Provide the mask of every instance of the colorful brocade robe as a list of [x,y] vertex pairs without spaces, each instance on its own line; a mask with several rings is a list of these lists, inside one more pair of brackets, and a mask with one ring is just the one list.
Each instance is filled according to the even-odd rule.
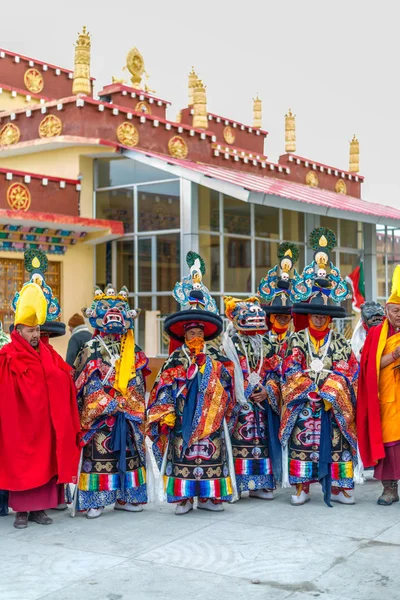
[[288,342],[293,332],[288,331],[282,336],[276,333],[271,329],[266,335],[269,341],[273,345],[274,354],[278,356],[282,362],[285,356]]
[[[153,443],[153,451],[159,470],[164,465],[163,473],[168,503],[195,497],[204,498],[216,498],[228,502],[232,496],[232,484],[229,469],[229,461],[223,423],[225,418],[229,428],[234,418],[233,365],[220,355],[217,361],[214,355],[202,354],[198,374],[198,385],[195,398],[190,401],[191,380],[187,379],[187,371],[190,365],[188,358],[189,350],[184,351],[181,347],[171,354],[158,375],[149,399],[147,415],[147,432]],[[189,408],[194,412],[190,413],[189,428],[187,417]]]
[[[232,448],[238,492],[253,491],[263,489],[275,489],[274,469],[276,477],[280,478],[281,450],[278,438],[280,407],[279,373],[280,361],[266,335],[257,335],[258,341],[258,348],[256,352],[249,336],[236,333],[232,338],[233,343],[243,376],[243,384],[235,377],[235,385],[244,385],[244,394],[245,404],[238,404],[239,411],[236,424],[231,435]],[[260,383],[266,390],[268,395],[267,399],[260,403],[252,401],[250,396],[258,385],[251,381],[251,376],[259,375]],[[252,336],[253,343],[257,336]],[[237,392],[236,399],[240,398]]]
[[75,365],[76,370],[75,379],[81,423],[82,464],[78,487],[78,506],[80,510],[105,506],[113,503],[117,500],[138,504],[147,503],[144,434],[145,436],[145,377],[149,373],[147,369],[148,359],[139,347],[135,348],[136,374],[130,378],[125,396],[115,389],[115,370],[110,355],[118,355],[120,351],[120,340],[114,336],[103,337],[107,350],[97,337],[89,341],[78,356]]
[[[327,333],[318,352],[311,340],[307,329],[293,334],[289,339],[286,356],[282,366],[282,398],[283,402],[280,435],[282,446],[288,448],[289,472],[289,484],[314,482],[322,479],[319,475],[321,447],[323,438],[325,458],[328,451],[327,467],[331,485],[350,489],[354,486],[353,477],[353,466],[357,461],[357,447],[355,417],[355,390],[358,374],[358,364],[347,340],[337,332],[332,331],[328,348],[329,337]],[[325,439],[328,431],[330,439]],[[324,370],[318,372],[322,365]]]

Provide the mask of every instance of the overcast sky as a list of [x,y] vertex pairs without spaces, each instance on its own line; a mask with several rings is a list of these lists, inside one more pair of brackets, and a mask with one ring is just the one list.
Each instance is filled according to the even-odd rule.
[[122,77],[126,54],[135,45],[143,55],[150,78],[149,85],[161,97],[172,102],[169,117],[174,119],[179,109],[187,105],[187,77],[192,64],[207,86],[208,109],[212,112],[252,125],[252,99],[257,92],[263,100],[263,127],[269,132],[264,153],[273,161],[284,151],[284,114],[290,107],[297,116],[297,154],[340,168],[348,169],[349,142],[354,132],[360,140],[361,172],[366,178],[363,188],[363,198],[400,207],[400,185],[398,174],[397,148],[400,136],[399,117],[400,42],[397,0],[343,0],[279,0],[271,1],[203,0],[198,2],[177,0],[130,1],[126,0],[69,0],[65,2],[17,0],[19,2],[2,2],[0,25],[0,47],[67,68],[73,68],[73,44],[82,25],[86,25],[92,35],[92,74],[96,79],[97,91],[114,76]]

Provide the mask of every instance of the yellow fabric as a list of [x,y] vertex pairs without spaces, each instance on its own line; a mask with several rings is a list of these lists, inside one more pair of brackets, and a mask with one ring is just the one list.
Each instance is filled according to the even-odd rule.
[[394,272],[392,279],[392,285],[391,294],[387,302],[387,304],[400,304],[400,265],[397,265]]
[[[388,443],[400,440],[400,369],[395,369],[395,367],[400,366],[400,359],[382,369],[379,368],[379,392],[381,419],[383,443]],[[382,329],[378,346],[379,365],[382,356],[392,353],[396,347],[400,345],[400,332],[388,338],[387,339],[388,328],[388,324],[386,320]]]
[[47,313],[47,304],[46,299],[40,286],[35,283],[29,283],[22,288],[17,302],[14,320],[14,325],[24,325],[30,327],[35,327],[42,324],[46,321]]
[[127,393],[127,389],[130,379],[136,377],[135,352],[135,341],[133,329],[129,329],[128,332],[121,337],[121,354],[120,359],[117,360],[115,366],[116,373],[114,387],[119,392],[124,395]]
[[160,425],[166,424],[168,427],[173,428],[175,424],[176,419],[176,415],[172,413],[170,413],[160,420]]

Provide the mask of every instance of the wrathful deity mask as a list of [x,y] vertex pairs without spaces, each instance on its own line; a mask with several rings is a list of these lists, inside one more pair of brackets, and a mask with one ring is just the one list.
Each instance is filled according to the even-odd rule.
[[100,288],[96,288],[94,300],[90,308],[86,308],[82,309],[84,316],[88,318],[91,325],[95,331],[113,335],[122,335],[134,327],[134,321],[139,315],[141,309],[131,309],[128,303],[128,291],[125,286],[118,292],[109,284],[103,292]]
[[264,310],[260,305],[260,301],[258,297],[251,297],[243,300],[231,297],[224,297],[226,317],[231,320],[235,328],[242,333],[246,334],[247,333],[262,332],[267,329],[266,320],[266,314]]

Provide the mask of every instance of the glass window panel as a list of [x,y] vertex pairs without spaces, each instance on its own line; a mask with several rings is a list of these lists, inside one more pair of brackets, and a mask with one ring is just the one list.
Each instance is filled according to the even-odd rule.
[[107,242],[105,243],[96,245],[95,249],[96,265],[96,283],[101,289],[105,288],[107,284],[112,282],[112,242]]
[[[161,317],[174,313],[180,310],[180,306],[175,300],[171,293],[170,295],[166,296],[157,296],[157,308],[160,312]],[[175,282],[171,286],[171,290],[175,283]]]
[[357,248],[358,246],[358,222],[348,220],[340,219],[339,223],[340,227],[340,243],[342,247]]
[[103,158],[96,160],[97,174],[97,188],[108,187],[137,183],[175,178],[176,176],[162,170],[154,168],[131,159],[125,158],[117,158],[113,159]]
[[255,204],[254,206],[255,218],[255,234],[259,237],[266,237],[274,239],[279,239],[279,210],[278,208]]
[[385,259],[385,246],[386,248],[385,240],[386,236],[385,229],[384,226],[382,230],[377,228],[376,240],[377,262],[377,276],[378,292],[378,296],[386,298],[387,296],[386,276]]
[[278,243],[272,242],[262,241],[256,240],[255,245],[255,253],[256,275],[256,289],[257,291],[260,280],[267,275],[268,270],[269,270],[277,264],[277,257]]
[[234,198],[224,195],[224,232],[242,235],[250,235],[250,204]]
[[120,189],[111,190],[100,192],[96,192],[96,218],[101,219],[114,220],[123,222],[125,233],[131,233],[134,229],[133,204],[133,188],[122,188]]
[[329,228],[333,230],[338,240],[339,229],[338,228],[338,219],[336,218],[324,216],[320,216],[320,226]]
[[247,293],[251,293],[251,244],[250,240],[238,238],[225,237],[224,242],[224,266],[225,278],[224,287],[226,293],[235,293],[240,292]]
[[220,237],[216,235],[199,234],[199,252],[206,264],[206,273],[203,279],[204,283],[209,289],[211,291],[220,291],[220,287],[221,283],[220,278]]
[[203,186],[198,186],[198,199],[199,221],[199,229],[205,231],[219,231],[220,224],[219,213],[219,193],[213,190],[211,190]]
[[300,242],[304,242],[304,214],[289,210],[282,210],[283,228],[283,239],[286,241]]
[[139,291],[143,292],[152,291],[152,238],[138,238],[138,279]]
[[138,186],[138,231],[154,231],[168,229],[178,229],[180,226],[180,185],[179,181],[143,186]]
[[125,241],[117,241],[117,258],[116,262],[117,274],[117,287],[119,291],[125,285],[131,293],[134,291],[134,245],[133,240],[129,240]]
[[180,233],[164,235],[161,234],[156,236],[156,257],[155,257],[157,272],[157,291],[168,291],[172,290],[176,282],[180,280]]
[[[350,253],[340,252],[340,267],[341,277],[344,278],[348,275],[358,266],[360,262],[360,258],[359,254],[354,254]],[[348,316],[352,315],[352,299],[350,298],[342,303],[342,305],[345,309]]]
[[388,227],[387,232],[386,244],[388,259],[388,265],[394,265],[394,266],[400,262],[400,230],[396,229],[389,229]]

